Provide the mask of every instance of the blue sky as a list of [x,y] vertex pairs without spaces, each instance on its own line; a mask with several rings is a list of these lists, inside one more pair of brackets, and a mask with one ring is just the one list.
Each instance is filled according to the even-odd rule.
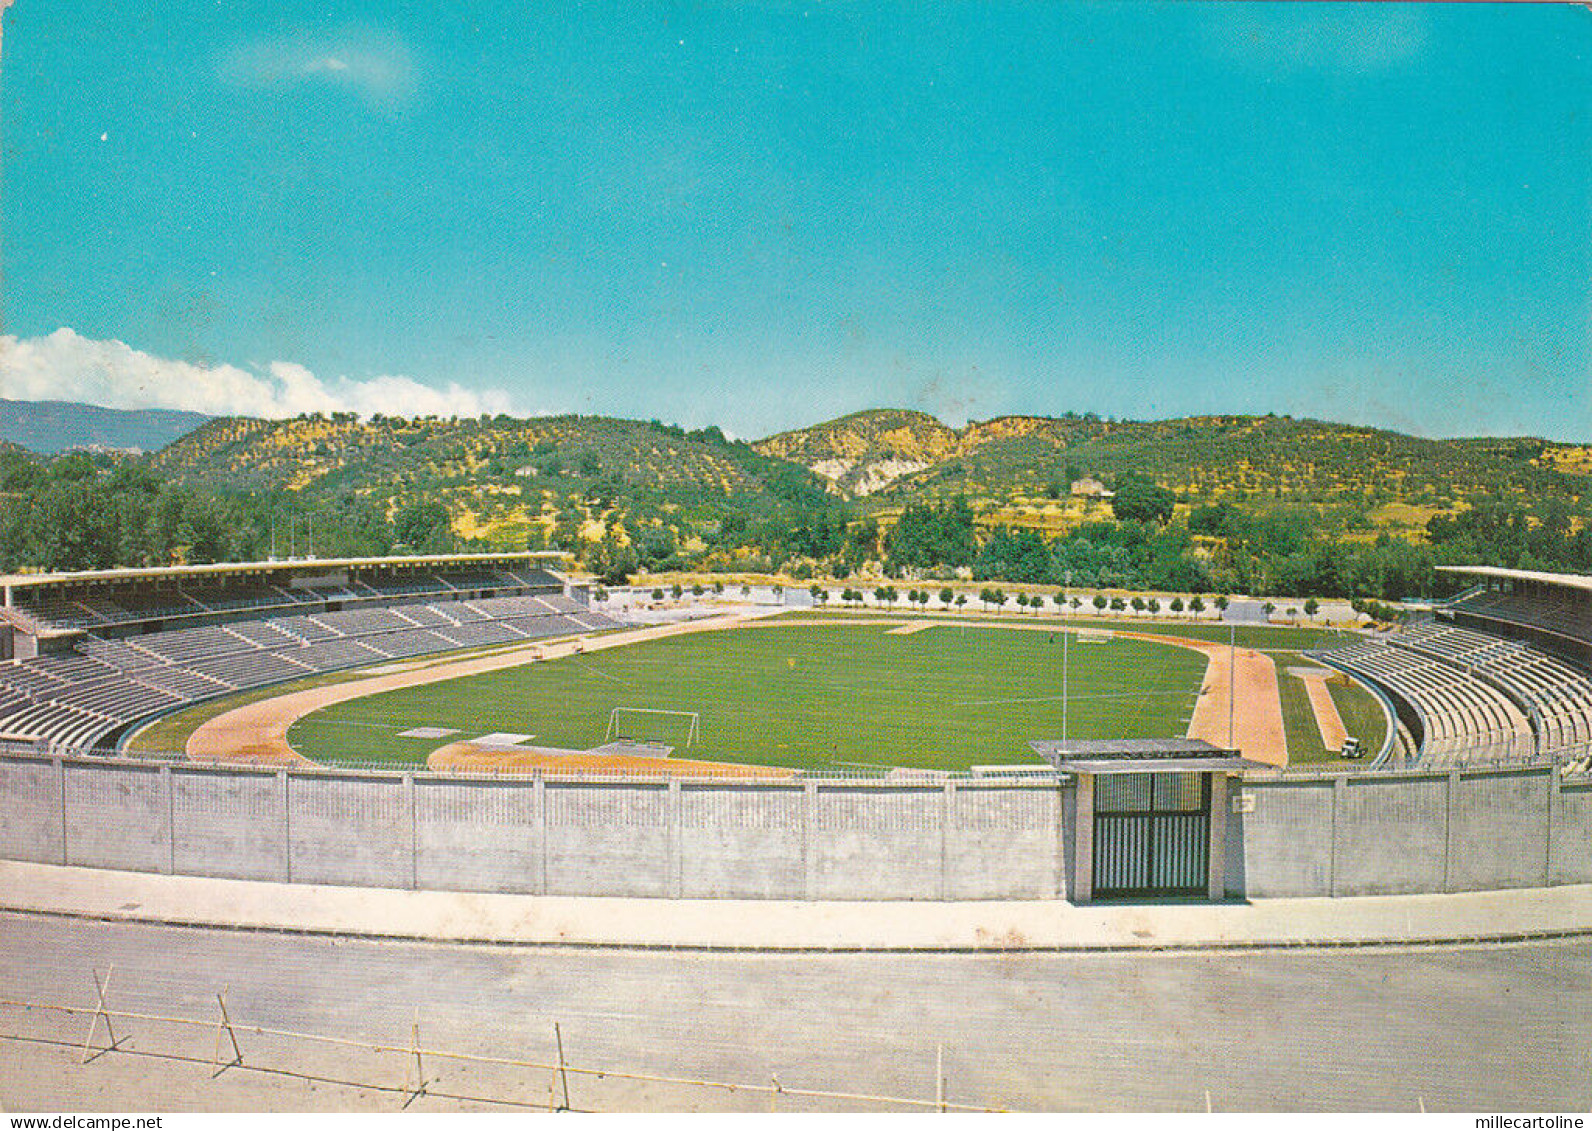
[[1592,442],[1592,10],[1561,6],[1080,4],[818,4],[173,3],[92,7],[20,0],[3,17],[5,316],[0,395],[272,413],[314,408],[601,413],[711,423],[749,437],[876,405],[922,408],[954,423],[1010,412],[1150,417],[1270,411],[1369,423],[1428,435],[1531,434]]

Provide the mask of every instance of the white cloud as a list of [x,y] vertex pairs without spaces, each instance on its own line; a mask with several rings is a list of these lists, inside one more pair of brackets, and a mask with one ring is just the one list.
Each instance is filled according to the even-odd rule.
[[346,88],[375,108],[391,110],[410,102],[417,88],[417,65],[407,45],[395,36],[360,31],[317,37],[283,37],[257,41],[237,47],[222,58],[217,71],[222,81],[252,89],[281,90],[305,83],[321,83]]
[[501,390],[474,391],[451,382],[440,390],[403,376],[383,375],[364,380],[340,378],[325,381],[300,364],[274,360],[262,373],[230,365],[202,365],[156,357],[115,340],[95,341],[64,327],[47,336],[28,339],[0,335],[0,397],[18,400],[68,400],[124,409],[171,408],[211,414],[283,418],[304,413],[350,411],[360,414],[466,416],[513,411],[509,395]]

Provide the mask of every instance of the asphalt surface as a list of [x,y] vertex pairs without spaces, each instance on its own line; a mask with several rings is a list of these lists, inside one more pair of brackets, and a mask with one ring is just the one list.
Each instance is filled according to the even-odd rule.
[[[1023,1110],[1206,1110],[1278,1110],[1586,1110],[1592,1095],[1592,940],[1493,945],[1243,952],[913,955],[720,953],[546,948],[371,941],[0,914],[0,997],[93,1007],[92,968],[111,975],[112,1009],[215,1019],[217,990],[225,989],[246,1062],[213,1076],[216,1030],[118,1019],[119,1050],[79,1063],[89,1018],[0,1006],[0,1105],[7,1110],[394,1110],[403,1105],[412,1056],[252,1034],[255,1025],[406,1045],[416,1020],[427,1048],[554,1062],[554,1022],[573,1065],[763,1084],[775,1073],[783,1086],[933,1098],[936,1051],[942,1044],[948,1100]],[[503,1068],[426,1056],[420,1069],[430,1082],[413,1109],[493,1108],[474,1096],[534,1105],[563,1101],[551,1069]],[[575,1074],[569,1077],[570,1107],[602,1110],[768,1110],[768,1096]],[[779,1109],[880,1110],[860,1101],[784,1097]]]

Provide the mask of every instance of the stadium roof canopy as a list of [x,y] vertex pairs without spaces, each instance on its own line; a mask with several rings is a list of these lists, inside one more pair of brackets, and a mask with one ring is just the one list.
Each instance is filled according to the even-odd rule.
[[1513,581],[1524,581],[1582,591],[1592,592],[1592,576],[1511,569],[1487,566],[1436,566],[1438,570],[1466,575]]
[[146,580],[177,580],[270,572],[296,572],[349,568],[409,567],[565,558],[569,556],[559,551],[513,551],[503,552],[348,558],[300,558],[174,566],[135,567],[67,572],[0,575],[0,585],[10,588],[79,583],[122,583]]

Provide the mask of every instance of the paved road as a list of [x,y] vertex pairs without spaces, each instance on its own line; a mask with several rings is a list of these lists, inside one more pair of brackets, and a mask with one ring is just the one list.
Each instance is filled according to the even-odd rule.
[[1240,599],[1232,599],[1227,609],[1222,612],[1221,619],[1223,623],[1265,625],[1269,623],[1269,617],[1264,608],[1264,602]]
[[[784,1085],[932,1097],[936,1046],[943,1041],[949,1099],[1019,1109],[1204,1109],[1207,1088],[1216,1109],[1585,1110],[1592,1095],[1592,941],[1427,949],[1040,955],[789,955],[513,948],[365,941],[0,915],[0,996],[92,1005],[89,968],[114,965],[113,1008],[211,1018],[222,985],[236,1022],[404,1043],[417,1008],[424,1045],[551,1060],[556,1020],[572,1062],[598,1067],[762,1083],[775,1071]],[[76,1063],[87,1021],[0,1007],[0,1105],[9,1110],[325,1108],[391,1110],[400,1105],[406,1057],[241,1034],[248,1062],[292,1074],[229,1070],[211,1080],[215,1032],[131,1022],[130,1051]],[[570,1082],[574,1107],[762,1110],[765,1098],[576,1076]],[[430,1059],[431,1091],[546,1102],[552,1074],[538,1070],[506,1071]],[[478,1106],[426,1096],[415,1103],[426,1110]],[[139,1055],[185,1049],[193,1063]]]

